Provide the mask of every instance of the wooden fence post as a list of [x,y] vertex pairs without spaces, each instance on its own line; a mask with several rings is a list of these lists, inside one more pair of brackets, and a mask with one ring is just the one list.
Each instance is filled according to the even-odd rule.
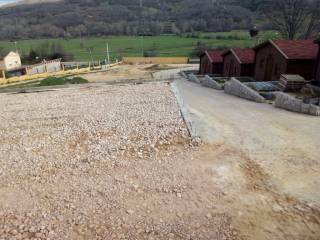
[[5,72],[6,71],[2,70],[2,75],[5,80],[6,80],[6,77]]

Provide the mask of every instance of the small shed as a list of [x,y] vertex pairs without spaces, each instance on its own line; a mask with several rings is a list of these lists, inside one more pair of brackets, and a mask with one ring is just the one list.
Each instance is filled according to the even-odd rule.
[[316,62],[315,79],[317,83],[318,86],[320,86],[320,40],[318,40],[314,42],[317,43],[319,46],[318,54]]
[[313,76],[315,61],[319,47],[311,40],[270,40],[266,42],[259,45],[254,48],[255,54],[255,71],[254,78],[259,81],[276,81],[280,79],[281,74],[289,74],[300,75],[309,81],[311,79],[315,76]]
[[222,75],[223,71],[223,62],[222,53],[225,51],[215,50],[206,50],[200,57],[200,67],[199,74],[203,75],[210,74],[208,75],[213,74]]
[[255,53],[252,49],[248,48],[233,48],[223,53],[223,64],[224,62],[223,71],[223,76],[228,77],[253,77]]
[[63,69],[61,62],[61,59],[53,59],[55,60],[51,60],[47,61],[45,59],[42,63],[31,65],[26,67],[26,71],[28,75],[40,74],[45,73],[49,73],[56,72],[64,70]]

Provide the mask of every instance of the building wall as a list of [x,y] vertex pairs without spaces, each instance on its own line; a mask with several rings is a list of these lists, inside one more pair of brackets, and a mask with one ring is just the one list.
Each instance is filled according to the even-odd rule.
[[47,70],[47,72],[51,73],[52,72],[57,72],[62,70],[61,62],[59,61],[54,61],[56,62],[51,62],[46,64]]
[[[317,60],[316,65],[316,69],[315,74],[316,72],[315,79],[316,80],[318,85],[320,86],[320,48],[319,46],[319,51]],[[320,47],[320,44],[319,45]]]
[[241,76],[249,77],[253,77],[254,75],[254,64],[242,64],[241,67]]
[[213,67],[212,67],[213,69],[212,74],[221,75],[223,74],[223,63],[213,63]]
[[315,60],[290,60],[288,61],[287,70],[287,74],[296,74],[300,75],[306,79],[306,80],[310,80],[313,79],[314,75]]
[[257,50],[256,53],[254,71],[254,78],[259,81],[271,81],[278,80],[280,79],[280,75],[283,74],[287,73],[287,61],[285,57],[271,44],[269,44]]
[[211,74],[213,69],[212,70],[212,65],[207,55],[206,54],[204,55],[200,58],[200,69],[199,74],[205,75],[206,74]]
[[27,72],[28,75],[31,75],[45,73],[46,71],[46,69],[45,64],[40,64],[42,65],[37,65],[28,67]]
[[27,69],[27,74],[30,75],[39,74],[47,72],[49,73],[61,71],[62,70],[61,61],[53,60],[54,61],[49,61],[45,63],[37,64],[38,65],[29,66]]
[[241,76],[241,66],[239,62],[237,60],[234,55],[230,53],[224,56],[223,71],[223,76],[226,77],[236,77]]
[[4,62],[6,70],[9,71],[19,68],[21,68],[22,64],[21,63],[21,59],[19,54],[12,52],[11,52],[4,58]]
[[199,74],[204,75],[208,74],[208,75],[212,74],[221,75],[223,74],[223,63],[211,63],[207,55],[203,55],[200,59],[200,67]]

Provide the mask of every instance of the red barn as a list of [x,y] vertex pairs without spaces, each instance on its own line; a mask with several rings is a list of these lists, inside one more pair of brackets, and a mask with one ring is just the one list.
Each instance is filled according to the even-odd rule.
[[318,85],[320,86],[320,40],[316,41],[317,44],[319,44],[318,56],[317,59],[316,64],[315,79]]
[[215,50],[207,50],[209,51],[205,51],[200,57],[200,67],[199,74],[203,75],[208,74],[217,74],[221,75],[223,72],[223,60],[222,55],[223,51]]
[[249,48],[233,48],[223,53],[223,64],[224,62],[223,71],[223,76],[228,77],[252,76],[253,76],[255,54],[253,50]]
[[318,45],[311,40],[270,40],[255,47],[255,71],[254,78],[259,81],[272,81],[279,80],[281,74],[296,74],[300,75],[306,79],[309,80],[313,78],[313,71],[316,57],[318,50]]

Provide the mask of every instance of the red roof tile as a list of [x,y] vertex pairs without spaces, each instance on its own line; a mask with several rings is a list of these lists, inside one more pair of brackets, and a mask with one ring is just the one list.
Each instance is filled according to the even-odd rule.
[[258,46],[254,48],[256,50],[261,48],[269,44],[272,44],[279,49],[280,52],[288,59],[295,60],[299,60],[299,59],[303,60],[314,59],[316,58],[319,47],[313,40],[271,40]]
[[316,58],[319,46],[315,44],[313,40],[273,40],[274,44],[286,55],[288,59],[314,59]]
[[233,48],[223,54],[224,55],[226,55],[230,53],[233,53],[240,62],[242,64],[253,64],[255,59],[255,53],[253,49],[249,48]]
[[212,63],[222,63],[223,61],[223,59],[222,55],[224,51],[218,50],[208,50],[207,52],[206,50],[206,54],[209,58]]

